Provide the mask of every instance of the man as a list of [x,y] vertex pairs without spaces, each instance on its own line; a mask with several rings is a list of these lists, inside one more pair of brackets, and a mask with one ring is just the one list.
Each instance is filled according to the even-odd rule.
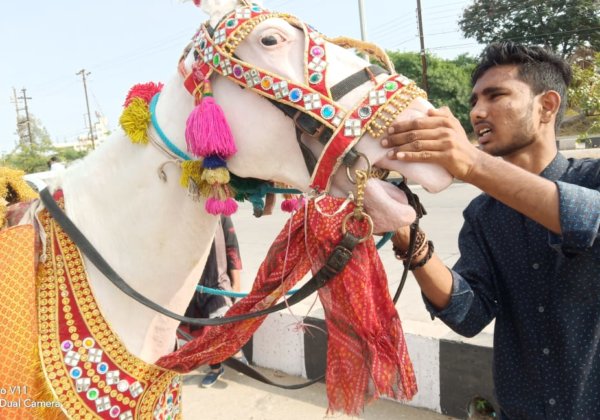
[[[242,266],[238,242],[233,223],[230,217],[222,216],[204,269],[199,284],[209,288],[227,291],[240,292],[241,274]],[[200,292],[196,291],[186,311],[185,316],[199,318],[213,318],[223,316],[233,303],[233,299],[227,296]],[[210,366],[200,385],[207,388],[212,386],[224,373],[224,367],[219,363]],[[203,327],[182,324],[183,330],[187,329],[194,336],[199,335]],[[237,356],[240,360],[245,361],[241,350]]]
[[[460,257],[452,271],[446,268],[422,234],[411,267],[423,293],[428,310],[461,335],[474,336],[495,318],[494,347],[494,374],[495,390],[503,419],[600,419],[600,219],[600,160],[568,160],[556,151],[556,132],[566,108],[566,91],[571,78],[570,68],[566,62],[539,47],[527,47],[506,42],[490,45],[482,54],[481,61],[472,76],[471,120],[480,148],[472,145],[457,120],[448,109],[430,110],[427,116],[414,121],[393,124],[382,144],[392,148],[389,155],[404,161],[434,162],[443,166],[458,179],[473,184],[485,193],[472,201],[464,212],[465,221],[459,236]],[[408,228],[403,228],[394,235],[394,248],[399,258],[407,258]]]

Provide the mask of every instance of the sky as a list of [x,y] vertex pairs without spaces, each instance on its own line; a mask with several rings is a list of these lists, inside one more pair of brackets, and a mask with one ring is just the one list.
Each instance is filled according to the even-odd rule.
[[[96,111],[107,117],[109,128],[116,129],[126,93],[135,83],[167,81],[174,75],[180,54],[197,29],[208,17],[191,2],[183,3],[178,0],[64,0],[57,1],[26,0],[6,2],[0,15],[0,52],[2,59],[0,70],[0,155],[10,151],[17,145],[16,124],[16,109],[13,97],[13,87],[19,97],[25,88],[30,116],[37,118],[55,143],[72,142],[78,135],[87,133],[87,112],[82,76],[75,74],[85,69],[90,112],[93,122]],[[420,51],[416,12],[416,0],[363,0],[367,40],[389,50],[415,52]],[[456,21],[472,0],[421,0],[425,46],[429,51],[443,58],[452,58],[464,53],[477,55],[482,48],[475,40],[463,38]],[[358,0],[263,0],[263,5],[269,9],[294,14],[329,37],[344,36],[361,39]]]

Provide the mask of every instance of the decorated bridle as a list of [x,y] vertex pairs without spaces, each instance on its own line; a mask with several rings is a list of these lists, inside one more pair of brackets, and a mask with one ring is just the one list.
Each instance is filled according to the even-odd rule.
[[[426,97],[425,93],[413,82],[401,75],[395,74],[387,56],[381,53],[375,55],[390,67],[390,72],[383,81],[377,82],[373,73],[381,74],[384,70],[376,66],[369,67],[358,73],[347,79],[356,79],[349,84],[355,87],[370,79],[375,85],[362,100],[351,109],[346,109],[338,103],[332,92],[337,88],[326,85],[327,57],[325,41],[334,42],[289,14],[269,11],[257,5],[246,4],[225,15],[213,29],[208,23],[202,25],[182,56],[179,67],[184,79],[185,88],[195,97],[197,106],[190,116],[186,133],[187,148],[208,159],[217,156],[222,159],[222,166],[235,149],[228,127],[210,127],[202,121],[214,114],[202,106],[204,102],[211,101],[210,78],[215,73],[230,80],[243,88],[252,90],[275,104],[293,119],[299,131],[318,138],[324,143],[324,149],[312,172],[310,187],[315,194],[329,192],[332,176],[342,164],[351,167],[360,155],[352,148],[367,131],[375,138],[381,136],[396,116],[405,109],[410,102],[418,96]],[[249,63],[236,56],[236,49],[258,24],[270,18],[281,18],[305,33],[305,83],[295,82]],[[191,51],[194,55],[195,60],[190,70],[186,68],[184,60]],[[335,42],[340,45],[348,41]],[[342,91],[342,96],[350,90]],[[203,126],[205,130],[195,130]],[[372,175],[368,169],[367,177]]]

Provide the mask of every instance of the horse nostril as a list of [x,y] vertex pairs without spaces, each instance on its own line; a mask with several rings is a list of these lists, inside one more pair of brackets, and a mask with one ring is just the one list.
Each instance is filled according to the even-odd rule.
[[266,36],[261,39],[261,43],[266,46],[272,46],[277,45],[278,41],[278,39],[273,35],[268,35],[270,36]]

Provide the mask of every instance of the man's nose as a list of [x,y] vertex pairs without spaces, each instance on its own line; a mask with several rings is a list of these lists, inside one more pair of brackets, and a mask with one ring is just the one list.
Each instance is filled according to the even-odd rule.
[[472,124],[474,124],[478,121],[486,118],[487,116],[487,109],[482,104],[478,103],[472,107],[469,116],[470,114],[470,119]]

